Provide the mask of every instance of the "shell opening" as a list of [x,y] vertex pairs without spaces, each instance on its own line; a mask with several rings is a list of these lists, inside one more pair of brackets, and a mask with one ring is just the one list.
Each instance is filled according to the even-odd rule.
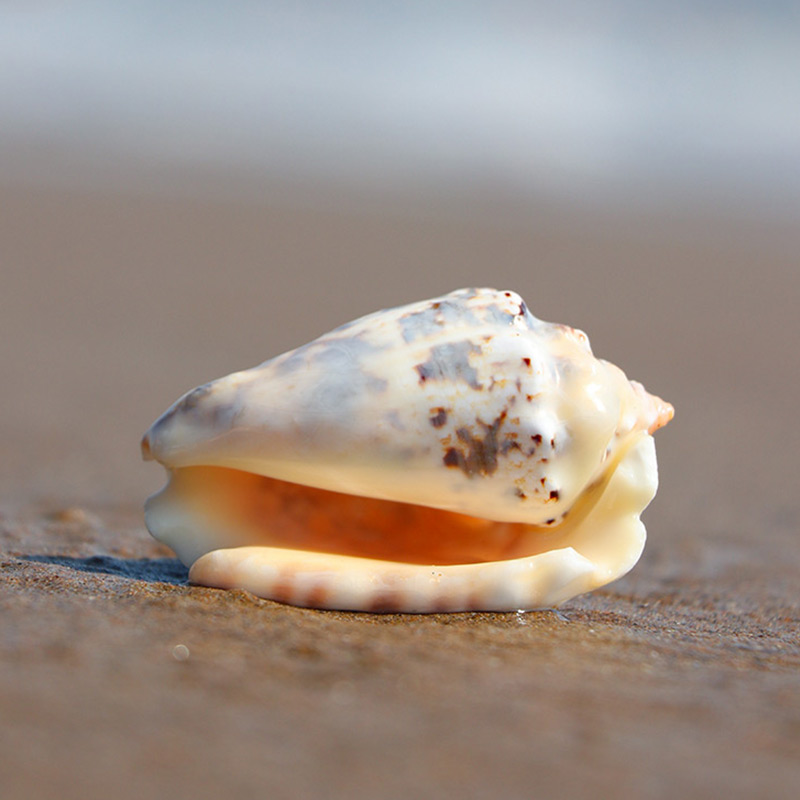
[[171,546],[188,566],[192,582],[224,588],[245,588],[261,596],[321,608],[418,612],[441,610],[501,610],[549,607],[617,578],[631,568],[643,550],[645,534],[639,515],[656,491],[657,475],[652,437],[642,432],[615,458],[603,478],[587,489],[560,524],[550,527],[487,520],[426,507],[337,493],[285,482],[230,468],[199,466],[172,469],[168,485],[147,503],[147,525],[157,538]]
[[[559,528],[489,520],[419,505],[369,498],[319,489],[225,467],[198,466],[173,470],[168,491],[170,495],[184,498],[194,519],[194,530],[213,530],[214,547],[264,546],[416,564],[464,564],[503,560],[551,550]],[[185,562],[190,563],[205,551],[203,537],[168,542]],[[150,514],[159,503],[158,494],[147,507]]]

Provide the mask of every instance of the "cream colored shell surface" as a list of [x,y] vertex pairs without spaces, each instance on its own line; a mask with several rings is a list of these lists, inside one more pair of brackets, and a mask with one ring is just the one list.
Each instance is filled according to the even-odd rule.
[[[389,584],[397,601],[385,610],[461,610],[472,607],[503,609],[549,606],[620,576],[637,561],[644,542],[644,529],[637,517],[656,491],[657,477],[651,431],[671,417],[671,408],[626,378],[616,366],[594,357],[582,331],[536,319],[516,292],[475,289],[371,314],[259,366],[201,386],[180,399],[148,431],[143,444],[146,454],[164,463],[174,478],[165,490],[148,502],[147,523],[153,534],[169,543],[189,564],[203,556],[192,572],[192,580],[217,585],[237,585],[270,597],[270,580],[297,590],[286,602],[337,608],[370,609],[370,586]],[[553,539],[553,548],[524,559],[497,560],[486,564],[450,565],[428,572],[417,565],[266,547],[225,547],[226,535],[198,514],[180,470],[198,465],[224,467],[327,490],[430,507],[491,520],[538,526]],[[323,597],[325,602],[304,602],[304,596]],[[310,590],[323,582],[327,591]]]

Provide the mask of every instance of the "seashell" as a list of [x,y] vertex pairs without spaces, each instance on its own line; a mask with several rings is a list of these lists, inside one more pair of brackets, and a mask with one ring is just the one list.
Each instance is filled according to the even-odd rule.
[[502,611],[551,607],[621,577],[635,565],[645,545],[645,528],[638,517],[657,491],[657,470],[652,433],[673,418],[673,408],[628,379],[618,367],[594,357],[584,332],[534,318],[516,292],[471,289],[366,316],[261,365],[205,384],[183,396],[154,423],[142,441],[143,454],[167,467],[169,481],[146,505],[146,524],[153,536],[170,546],[190,569],[190,582],[215,587],[245,589],[262,597],[305,607],[366,611],[425,612],[479,610]]

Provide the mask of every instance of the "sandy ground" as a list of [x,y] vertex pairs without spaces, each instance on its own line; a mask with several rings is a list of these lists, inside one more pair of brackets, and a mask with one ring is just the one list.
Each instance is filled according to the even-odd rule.
[[[0,368],[3,379],[0,478],[0,794],[5,799],[184,795],[198,797],[709,797],[795,797],[800,776],[800,569],[796,415],[800,230],[784,221],[579,212],[545,206],[532,211],[328,210],[273,200],[199,200],[166,195],[48,191],[7,186],[0,193]],[[161,468],[139,462],[138,439],[146,427],[177,395],[201,382],[263,360],[360,314],[471,284],[518,289],[537,316],[578,325],[589,332],[595,350],[674,403],[678,417],[657,437],[663,485],[645,517],[650,537],[642,562],[624,580],[548,613],[376,616],[293,609],[247,595],[187,586],[185,569],[142,526],[141,503],[162,482]]]

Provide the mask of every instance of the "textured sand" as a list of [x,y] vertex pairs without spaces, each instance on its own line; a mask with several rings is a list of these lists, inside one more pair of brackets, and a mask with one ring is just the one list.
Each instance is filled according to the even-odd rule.
[[[800,234],[789,225],[750,220],[581,215],[549,207],[511,217],[439,215],[428,209],[389,212],[323,211],[278,204],[7,189],[0,192],[0,369],[3,379],[0,480],[0,793],[5,798],[185,796],[204,797],[709,797],[795,797],[800,777],[800,495],[796,489]],[[571,601],[557,613],[374,616],[292,609],[243,594],[188,587],[184,568],[145,534],[140,503],[162,480],[159,468],[138,461],[138,436],[179,393],[208,379],[258,362],[366,311],[477,283],[518,289],[538,316],[579,325],[589,332],[595,349],[676,405],[677,417],[657,438],[663,486],[645,517],[651,540],[635,572],[605,590]]]

